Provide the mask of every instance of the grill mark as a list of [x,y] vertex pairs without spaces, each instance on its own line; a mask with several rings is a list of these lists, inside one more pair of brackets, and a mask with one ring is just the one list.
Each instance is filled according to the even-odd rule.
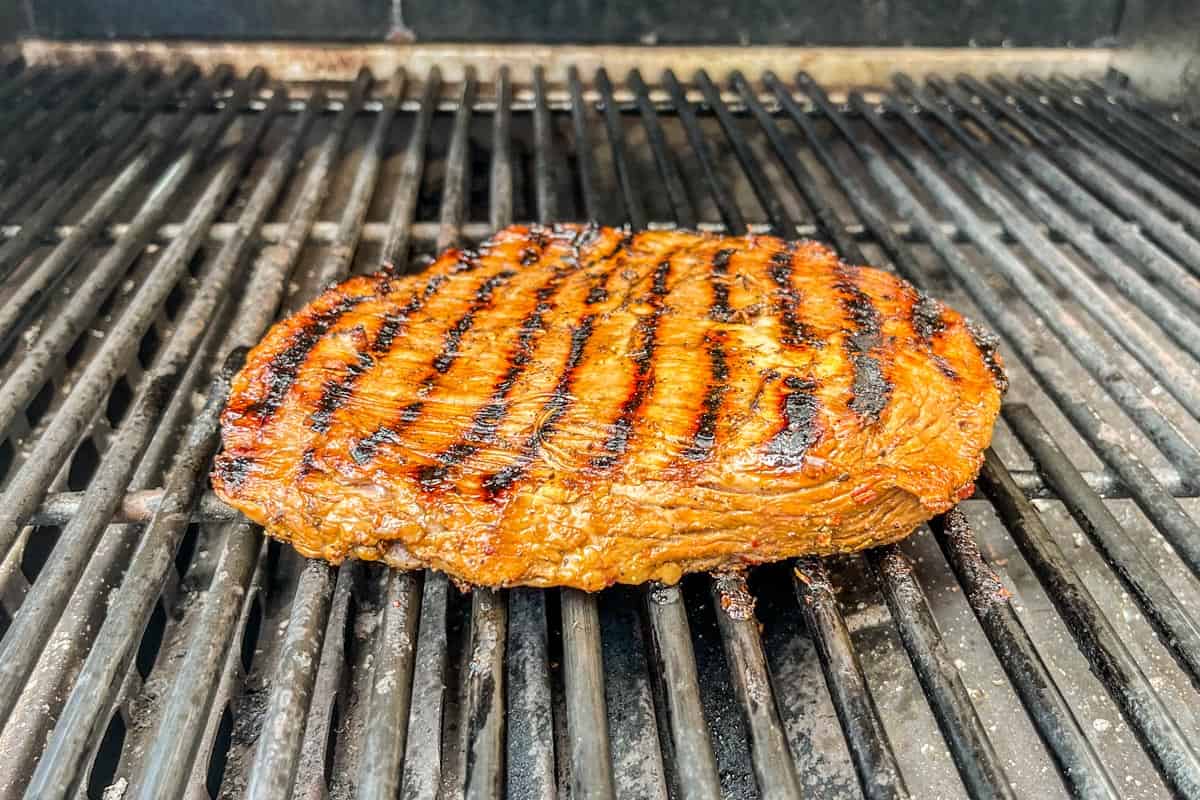
[[[592,305],[606,301],[609,296],[607,285],[609,275],[615,270],[615,265],[607,271],[600,282],[590,290],[584,301],[586,305]],[[610,261],[615,259],[630,246],[635,237],[632,233],[627,233],[610,251],[597,259],[593,263]],[[590,223],[585,233],[590,231],[590,235],[585,237],[589,243],[595,239],[595,232],[590,230],[595,223]]]
[[653,276],[651,290],[645,299],[652,307],[652,312],[638,320],[637,329],[641,339],[641,345],[634,357],[634,381],[632,389],[623,404],[619,415],[609,428],[609,435],[603,446],[606,452],[589,460],[591,467],[598,470],[609,469],[626,452],[634,428],[637,415],[654,385],[654,362],[656,351],[658,329],[665,308],[662,302],[667,293],[667,280],[670,270],[672,256],[668,255],[656,268]]
[[792,278],[794,269],[795,243],[788,243],[784,249],[773,254],[770,260],[769,274],[776,285],[776,303],[782,328],[781,342],[785,345],[795,347],[805,346],[820,347],[824,344],[819,338],[813,336],[811,330],[797,315],[797,308],[801,297],[792,284]]
[[[441,351],[432,361],[431,370],[422,380],[417,393],[419,398],[427,396],[437,382],[438,377],[448,371],[460,354],[458,348],[464,335],[473,327],[479,313],[491,305],[496,289],[516,275],[517,271],[505,269],[491,276],[479,286],[467,310],[445,334]],[[377,430],[355,443],[349,451],[357,464],[361,465],[370,461],[383,443],[398,443],[400,433],[418,419],[424,407],[424,400],[417,400],[405,407],[393,424],[380,426]]]
[[780,402],[780,415],[784,422],[783,426],[767,443],[763,461],[769,466],[780,468],[795,468],[801,466],[807,451],[821,439],[821,431],[818,424],[820,405],[815,393],[818,387],[815,381],[790,376],[784,379],[783,384],[789,391],[782,395]]
[[715,253],[712,261],[710,277],[713,293],[713,297],[709,313],[710,318],[719,322],[729,322],[733,316],[729,304],[729,286],[725,279],[728,275],[728,266],[734,251],[730,249],[722,249]]
[[312,446],[307,447],[302,455],[298,472],[298,477],[303,478],[312,473],[315,469],[315,448]]
[[999,341],[995,334],[967,318],[966,327],[985,364],[993,376],[993,383],[1002,394],[1006,393],[1008,388],[1008,379],[998,357]]
[[884,374],[882,363],[872,352],[882,344],[882,323],[880,314],[869,295],[860,288],[856,281],[856,268],[840,265],[835,270],[835,287],[842,295],[841,302],[853,325],[843,344],[852,366],[853,376],[849,408],[867,421],[877,421],[890,400],[893,386]]
[[362,376],[375,365],[378,356],[385,355],[390,352],[396,338],[413,314],[417,313],[448,279],[445,275],[439,274],[431,277],[422,291],[414,293],[409,302],[399,309],[387,312],[383,323],[368,346],[355,352],[356,360],[348,365],[341,378],[329,380],[324,384],[322,394],[309,421],[311,429],[319,433],[326,433],[331,426],[334,414],[353,396],[354,387]]
[[940,301],[919,291],[911,309],[910,321],[915,334],[926,348],[930,359],[943,375],[956,382],[962,378],[946,359],[933,350],[933,341],[945,331],[947,324],[944,316],[946,308]]
[[709,331],[705,336],[706,350],[710,358],[711,378],[700,408],[700,412],[690,446],[682,453],[688,460],[699,461],[708,457],[714,447],[717,422],[724,396],[728,390],[729,370],[724,346],[727,336],[724,331]]
[[508,490],[526,475],[530,467],[540,454],[543,444],[553,436],[558,422],[566,411],[572,400],[571,390],[587,344],[594,330],[595,315],[586,315],[573,330],[571,336],[571,346],[561,374],[550,397],[543,406],[540,416],[541,422],[532,434],[526,439],[516,460],[511,464],[483,478],[481,486],[486,498],[493,500]]
[[468,431],[455,443],[434,456],[437,464],[423,465],[417,469],[416,476],[420,486],[429,490],[436,488],[444,482],[451,468],[473,456],[483,444],[494,442],[497,428],[509,411],[507,397],[532,359],[537,337],[547,329],[545,315],[554,309],[553,300],[566,277],[580,269],[577,253],[557,268],[555,272],[536,292],[538,302],[534,309],[525,316],[520,327],[516,344],[509,354],[506,369],[494,386],[489,401],[475,413]]
[[945,308],[941,302],[921,292],[914,303],[911,310],[911,321],[914,331],[921,340],[927,343],[945,330],[946,324],[943,316]]
[[234,491],[238,490],[244,481],[254,460],[251,456],[239,456],[220,458],[215,463],[215,471],[226,487]]
[[[729,371],[725,348],[727,334],[723,331],[708,330],[703,338],[710,365],[710,377],[694,428],[691,443],[681,452],[684,458],[694,461],[701,461],[708,457],[714,447],[717,421],[723,398],[728,389]],[[709,318],[719,322],[727,322],[733,317],[729,304],[729,287],[724,279],[728,274],[728,266],[734,251],[730,249],[721,249],[714,254],[709,275],[713,293],[710,305]]]
[[267,370],[269,386],[266,396],[249,411],[257,416],[259,425],[265,425],[276,413],[296,380],[299,370],[317,344],[337,321],[372,295],[348,295],[342,297],[337,304],[314,315],[291,339],[286,347],[271,358]]

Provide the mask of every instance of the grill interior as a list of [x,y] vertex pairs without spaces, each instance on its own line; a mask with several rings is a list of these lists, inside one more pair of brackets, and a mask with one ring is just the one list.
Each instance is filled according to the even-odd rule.
[[[0,277],[0,432],[0,618],[0,793],[7,797],[501,797],[1199,797],[1200,482],[1200,130],[1120,80],[947,77],[831,97],[806,75],[662,76],[571,74],[565,84],[441,80],[438,74],[361,75],[353,84],[270,85],[267,75],[108,66],[10,67],[0,85]],[[304,561],[261,535],[206,492],[217,415],[241,346],[330,281],[387,262],[419,268],[423,257],[512,221],[565,219],[818,237],[852,261],[890,268],[997,331],[1013,385],[976,496],[900,545],[862,556],[760,567],[743,580],[690,575],[679,587],[617,588],[603,593],[459,590],[443,577]]]

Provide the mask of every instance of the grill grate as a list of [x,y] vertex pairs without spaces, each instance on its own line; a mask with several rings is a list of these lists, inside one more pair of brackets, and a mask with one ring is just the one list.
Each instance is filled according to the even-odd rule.
[[[509,77],[444,85],[437,70],[323,87],[266,87],[266,73],[36,68],[7,70],[0,94],[6,133],[0,152],[0,346],[6,349],[0,391],[0,720],[0,792],[9,797],[522,797],[1110,797],[1199,796],[1200,582],[1200,367],[1200,132],[1117,81],[897,77],[894,89],[835,102],[808,76],[677,80],[569,72],[566,86],[510,86]],[[888,266],[1001,333],[1014,384],[974,498],[904,543],[857,557],[762,567],[748,578],[691,576],[678,587],[619,588],[594,596],[570,590],[457,591],[443,576],[309,562],[268,541],[205,491],[219,408],[242,353],[276,317],[331,281],[382,263],[405,265],[514,220],[588,219],[821,237],[851,261]]]

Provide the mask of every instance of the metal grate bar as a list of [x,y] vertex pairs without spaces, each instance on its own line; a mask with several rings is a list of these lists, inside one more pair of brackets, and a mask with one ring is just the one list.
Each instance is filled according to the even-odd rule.
[[32,156],[36,157],[43,152],[46,146],[53,143],[52,134],[70,117],[98,90],[117,79],[123,72],[119,69],[101,69],[86,75],[70,94],[50,110],[44,113],[31,125],[23,127],[12,126],[8,135],[0,145],[0,150],[4,155],[0,162],[0,179],[6,177],[12,168],[20,166],[26,157]]
[[720,797],[720,779],[704,716],[689,625],[682,595],[678,586],[654,586],[646,594],[652,646],[662,675],[664,706],[675,762],[674,766],[679,796],[688,800],[702,800]]
[[[203,615],[192,631],[185,662],[180,668],[164,710],[142,775],[133,784],[141,798],[181,796],[198,752],[200,731],[213,706],[219,674],[233,639],[234,627],[242,617],[243,605],[249,602],[250,583],[262,555],[262,541],[249,522],[241,522],[227,535],[214,577],[207,590]],[[370,76],[364,72],[353,86],[351,93],[324,143],[306,180],[289,225],[288,245],[260,256],[251,270],[254,280],[246,292],[265,308],[277,308],[302,244],[325,196],[327,182],[356,111],[361,106]]]
[[[199,494],[200,480],[217,445],[217,415],[224,400],[223,392],[211,399],[217,409],[198,417],[189,430],[185,449],[169,473],[164,501],[146,534],[111,605],[106,620],[35,774],[29,789],[33,796],[58,796],[78,781],[79,755],[98,740],[121,681],[116,679],[126,670],[167,575],[188,523],[188,514]],[[241,219],[247,234],[228,242],[216,258],[205,283],[188,308],[164,354],[164,378],[184,368],[193,347],[218,304],[228,299],[228,286],[238,269],[253,230],[266,216],[298,158],[299,145],[314,115],[303,114],[271,161],[270,166],[248,201]],[[248,308],[232,324],[231,335],[254,338],[266,327],[273,309]],[[239,149],[247,158],[286,97],[280,90],[271,101],[271,113],[265,113]],[[226,392],[233,367],[217,384]]]
[[[27,324],[53,296],[54,289],[70,275],[78,260],[104,223],[127,199],[138,186],[144,174],[174,147],[180,137],[224,81],[224,74],[201,80],[191,98],[162,136],[148,142],[113,180],[67,237],[30,273],[24,277],[0,313],[0,348],[7,347]],[[75,290],[74,301],[64,314],[55,317],[54,339],[49,332],[39,341],[39,347],[65,352],[87,323],[87,319],[142,251],[147,241],[166,214],[171,200],[202,164],[202,157],[225,131],[236,116],[236,108],[219,114],[198,140],[165,169],[139,210],[133,223]],[[243,97],[254,88],[247,82],[238,87]]]
[[409,714],[420,605],[420,575],[415,573],[403,573],[397,576],[388,575],[379,627],[375,636],[374,664],[366,723],[364,727],[363,754],[356,796],[361,800],[394,798],[398,790],[408,731],[407,719]]
[[682,179],[673,159],[654,105],[650,99],[649,90],[639,72],[635,68],[628,76],[626,81],[635,94],[635,98],[660,177],[669,198],[673,216],[677,224],[684,228],[697,228],[697,220]]
[[[398,191],[388,222],[388,233],[383,245],[381,267],[403,273],[407,268],[407,261],[411,247],[411,230],[417,204],[420,181],[424,170],[426,146],[431,128],[437,94],[441,83],[440,72],[434,67],[426,77],[425,88],[410,137],[404,152]],[[446,235],[446,229],[443,223],[439,227],[438,238],[440,242]]]
[[[582,209],[585,217],[591,220],[600,220],[602,216],[595,180],[588,120],[588,106],[584,101],[582,88],[577,68],[572,67],[568,69],[568,85],[571,96],[571,114],[576,152],[576,168],[583,205]],[[555,219],[542,216],[543,222]]]
[[[1005,153],[1015,157],[1029,174],[1066,202],[1085,220],[1135,258],[1141,266],[1155,276],[1162,291],[1170,291],[1196,309],[1200,309],[1200,280],[1160,249],[1158,245],[1146,238],[1138,227],[1122,219],[1038,151],[1026,148],[995,119],[974,103],[962,89],[933,75],[927,81],[951,103],[950,109],[964,113],[986,132],[992,143],[1003,146]],[[953,116],[945,112],[904,75],[897,78],[900,87],[914,97],[920,105],[953,131],[962,129]]]
[[324,644],[336,577],[335,569],[326,562],[311,560],[304,564],[292,603],[285,640],[273,676],[273,687],[255,750],[245,794],[249,798],[282,798],[290,796],[298,768],[304,728]]
[[1186,165],[1189,156],[1177,152],[1158,132],[1143,130],[1108,105],[1096,102],[1088,96],[1075,93],[1056,81],[1026,81],[1026,85],[1034,89],[1051,101],[1056,107],[1083,120],[1089,129],[1135,160],[1152,170],[1187,196],[1200,196],[1200,178],[1174,159],[1180,159]]
[[981,476],[983,487],[1022,553],[1065,621],[1096,675],[1104,684],[1144,746],[1174,790],[1185,796],[1200,791],[1200,760],[1187,738],[1095,601],[1078,577],[1031,504],[1015,487],[999,459],[989,451]]
[[819,654],[821,667],[865,797],[869,800],[907,799],[910,795],[900,771],[844,620],[838,609],[836,596],[825,564],[819,559],[803,558],[795,561],[794,586],[802,617]]
[[[21,233],[0,247],[0,277],[7,277],[31,251],[40,237],[64,211],[71,207],[89,186],[135,149],[130,144],[138,138],[136,134],[155,111],[168,102],[181,86],[190,80],[195,71],[184,68],[171,80],[161,83],[150,95],[143,109],[135,114],[122,117],[106,138],[87,154],[79,167],[73,167],[74,153],[58,169],[71,169],[71,176],[45,202],[39,202],[36,196],[32,206],[37,209],[23,222]],[[100,111],[115,113],[119,108],[111,103]],[[6,206],[0,208],[0,216],[7,214],[11,209]]]
[[[1137,600],[1148,620],[1152,622],[1164,646],[1171,651],[1194,682],[1200,685],[1200,629],[1137,545],[1099,498],[1083,483],[1082,478],[1054,440],[1026,405],[1007,406],[1004,417],[1021,443],[1031,454],[1054,490],[1083,530],[1087,532],[1119,578]],[[1184,559],[1191,567],[1187,549],[1181,551]],[[1198,543],[1193,539],[1189,544],[1194,548]]]
[[895,544],[871,551],[868,556],[884,588],[884,595],[901,638],[951,751],[963,781],[972,797],[994,797],[1011,798],[1015,796],[989,738],[973,706],[959,671],[954,665],[910,561]]
[[564,589],[560,592],[563,641],[563,663],[570,762],[570,789],[572,798],[616,798],[604,698],[604,678],[598,613],[594,596],[574,589]]
[[[1040,144],[1047,155],[1084,184],[1102,196],[1121,214],[1136,222],[1186,266],[1195,271],[1200,263],[1200,243],[1156,208],[1156,204],[1187,224],[1191,231],[1200,231],[1200,214],[1192,203],[1164,185],[1142,167],[1135,165],[1081,127],[1065,125],[1030,92],[1009,81],[993,77],[991,83],[1021,103],[1024,114],[1008,103],[997,92],[973,79],[960,77],[959,81]],[[1129,185],[1153,197],[1156,203],[1149,203],[1130,190]],[[1072,107],[1064,110],[1073,117],[1078,110]],[[1088,125],[1087,117],[1081,114],[1075,118]]]
[[602,67],[596,74],[595,79],[600,95],[606,129],[612,152],[617,182],[625,207],[625,215],[634,229],[644,229],[648,221],[644,206],[634,188],[633,179],[625,153],[625,136],[620,112],[613,98],[613,87],[606,71]]
[[1011,595],[981,554],[976,539],[962,510],[956,509],[930,522],[942,551],[965,592],[971,607],[1042,738],[1053,754],[1063,779],[1078,797],[1116,798],[1120,795],[1109,772],[1091,744],[1012,606]]
[[744,718],[755,778],[762,796],[766,798],[798,798],[802,797],[798,777],[777,706],[776,694],[772,686],[754,612],[754,601],[742,575],[732,574],[715,578],[712,584],[712,593],[717,621],[734,691]]
[[[146,83],[153,78],[161,81],[161,77],[140,69],[131,74],[107,95],[91,114],[78,114],[55,131],[49,138],[49,147],[40,158],[17,176],[11,185],[0,194],[0,215],[7,216],[21,205],[30,201],[33,194],[48,183],[62,163],[70,165],[71,159],[81,157],[87,148],[93,144],[95,135],[118,114],[125,102],[143,90]],[[196,73],[194,67],[184,66],[171,79],[181,89]]]
[[[66,524],[79,513],[83,492],[62,491],[50,493],[29,519],[29,524],[35,526],[60,526]],[[127,492],[114,512],[111,523],[137,523],[150,521],[161,500],[161,489],[140,489]],[[1132,495],[1112,470],[1081,470],[1081,476],[1091,491],[1103,499],[1130,499]],[[240,513],[220,500],[212,491],[203,493],[191,516],[193,522],[228,522],[240,519]],[[1037,470],[1009,470],[1015,482],[1025,495],[1031,499],[1048,499],[1058,497]],[[1160,484],[1172,497],[1192,497],[1191,487],[1183,486],[1176,470],[1160,469],[1147,470],[1148,482]]]
[[[106,338],[100,351],[92,359],[54,419],[48,434],[40,438],[25,468],[11,481],[3,496],[7,505],[0,517],[0,547],[7,552],[49,482],[74,447],[85,428],[130,359],[168,294],[184,275],[191,258],[202,239],[204,226],[216,217],[227,200],[273,114],[265,114],[212,181],[189,219],[195,234],[179,240],[163,254],[155,270],[127,307],[118,329]],[[184,361],[196,344],[216,304],[226,299],[224,295],[237,263],[227,257],[220,268],[211,269],[173,337],[172,351]],[[0,416],[0,430],[6,430],[42,381],[28,388],[26,375],[39,367],[26,359],[0,392],[3,412]],[[238,253],[247,242],[245,237],[227,242],[222,253]]]

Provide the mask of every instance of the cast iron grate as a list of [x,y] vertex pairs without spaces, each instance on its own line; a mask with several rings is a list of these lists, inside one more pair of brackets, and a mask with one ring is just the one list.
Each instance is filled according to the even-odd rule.
[[[265,73],[12,67],[0,87],[0,298],[0,431],[0,610],[0,790],[5,796],[174,797],[846,797],[1200,797],[1198,741],[1200,482],[1200,131],[1118,81],[897,78],[894,89],[834,101],[806,75],[659,80],[572,73],[564,86],[511,86],[508,78],[443,85],[438,75],[361,76],[351,85],[265,88]],[[982,493],[904,543],[858,557],[767,566],[743,580],[691,576],[679,587],[620,588],[603,593],[457,590],[442,577],[303,561],[262,537],[205,491],[218,411],[238,355],[275,317],[333,279],[386,262],[402,265],[511,221],[536,219],[775,232],[826,239],[849,260],[887,266],[986,322],[1001,335],[1014,386],[980,482]]]

